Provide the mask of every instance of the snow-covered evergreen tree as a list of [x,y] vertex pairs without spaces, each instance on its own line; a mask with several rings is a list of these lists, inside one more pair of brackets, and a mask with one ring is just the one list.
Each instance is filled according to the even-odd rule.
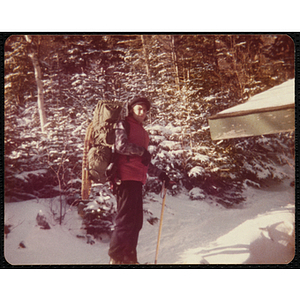
[[[293,42],[288,36],[280,35],[134,35],[45,35],[37,39],[38,57],[41,68],[47,117],[47,137],[40,133],[36,99],[36,88],[32,65],[28,55],[27,44],[23,36],[11,36],[5,43],[5,193],[10,199],[51,196],[61,193],[71,195],[71,202],[79,196],[83,142],[86,128],[91,120],[94,107],[99,99],[118,100],[125,101],[138,93],[148,96],[152,103],[152,109],[146,125],[151,139],[150,151],[153,155],[153,162],[168,172],[177,184],[171,192],[177,193],[182,189],[200,188],[207,197],[212,194],[217,195],[227,205],[241,200],[238,195],[245,184],[261,185],[269,178],[281,179],[285,175],[277,173],[276,164],[288,163],[292,166],[294,135],[284,134],[216,142],[211,141],[207,119],[211,115],[242,102],[246,101],[248,97],[293,77]],[[279,161],[277,153],[286,153],[286,161]],[[159,190],[150,179],[147,189]],[[64,182],[59,190],[59,181]]]

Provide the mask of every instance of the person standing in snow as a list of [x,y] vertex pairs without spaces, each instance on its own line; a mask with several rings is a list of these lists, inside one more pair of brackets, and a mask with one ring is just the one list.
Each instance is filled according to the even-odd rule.
[[112,235],[108,253],[110,257],[110,264],[138,264],[136,247],[137,247],[139,233],[142,227],[143,221],[142,187],[146,183],[147,173],[151,176],[157,176],[160,180],[165,182],[166,187],[170,180],[166,173],[151,164],[151,156],[148,150],[149,138],[148,134],[144,128],[143,123],[147,117],[147,113],[150,109],[150,103],[148,99],[144,97],[137,96],[127,103],[129,114],[124,120],[117,123],[116,130],[115,150],[118,154],[117,165],[117,178],[121,180],[116,186],[117,210],[117,214],[115,222],[115,228]]

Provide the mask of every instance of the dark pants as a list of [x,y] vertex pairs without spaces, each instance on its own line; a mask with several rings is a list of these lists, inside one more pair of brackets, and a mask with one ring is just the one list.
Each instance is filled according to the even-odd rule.
[[108,253],[110,257],[117,261],[125,263],[137,263],[137,254],[136,249],[138,241],[139,231],[141,230],[143,222],[143,214],[142,191],[142,183],[135,181],[123,181],[120,186],[117,187],[117,214],[115,222],[115,228],[111,237],[110,248]]

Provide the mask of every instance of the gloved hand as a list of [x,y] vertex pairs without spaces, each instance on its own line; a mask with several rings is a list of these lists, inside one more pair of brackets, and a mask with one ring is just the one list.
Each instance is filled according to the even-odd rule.
[[146,166],[148,166],[150,164],[151,160],[151,155],[145,148],[145,150],[142,156],[142,163]]
[[160,180],[165,182],[165,187],[167,188],[170,182],[170,179],[165,172],[162,172],[159,176],[159,178]]

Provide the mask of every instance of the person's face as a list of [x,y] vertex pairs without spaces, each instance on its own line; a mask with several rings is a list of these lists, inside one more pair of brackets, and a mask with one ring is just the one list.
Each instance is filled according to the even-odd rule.
[[133,118],[140,123],[143,123],[146,118],[147,114],[147,106],[144,104],[137,104],[133,107],[132,112]]

